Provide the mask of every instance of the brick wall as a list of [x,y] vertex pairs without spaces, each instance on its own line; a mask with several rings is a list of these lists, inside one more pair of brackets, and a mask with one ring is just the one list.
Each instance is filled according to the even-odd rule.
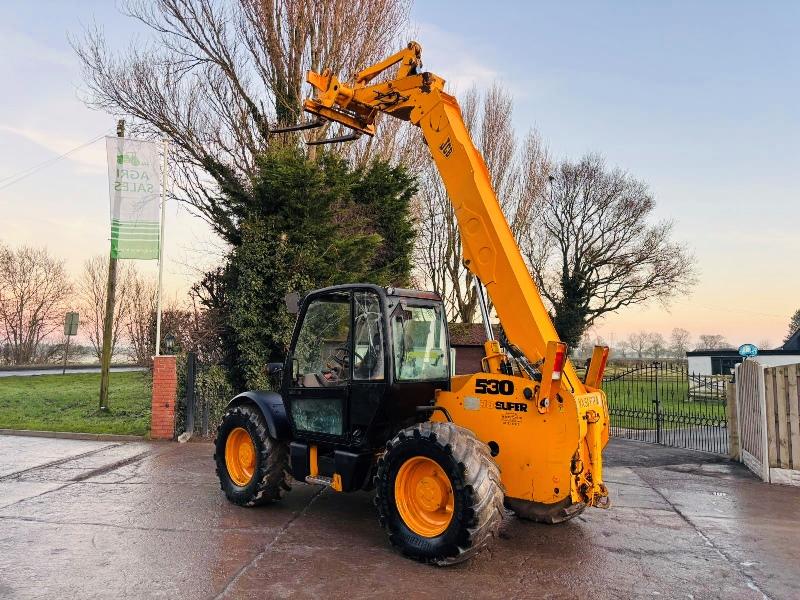
[[153,383],[151,413],[151,439],[174,439],[174,427],[175,407],[177,388],[176,356],[159,356],[154,358],[153,369]]

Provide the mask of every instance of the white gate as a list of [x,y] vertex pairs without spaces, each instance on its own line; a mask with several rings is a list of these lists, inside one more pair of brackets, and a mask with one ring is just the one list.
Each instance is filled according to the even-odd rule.
[[742,462],[764,481],[770,481],[768,448],[766,422],[766,406],[764,372],[764,367],[754,360],[746,360],[740,364],[736,366],[736,391],[738,418],[738,430],[741,449]]

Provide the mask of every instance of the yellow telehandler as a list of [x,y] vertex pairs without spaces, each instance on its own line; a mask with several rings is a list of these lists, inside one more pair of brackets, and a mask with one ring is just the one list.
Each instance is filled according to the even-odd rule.
[[[583,382],[579,379],[556,332],[499,205],[484,161],[472,142],[455,98],[443,91],[444,79],[421,70],[421,46],[415,43],[344,82],[329,72],[307,74],[316,96],[303,104],[316,120],[281,131],[307,129],[332,121],[348,127],[353,133],[315,143],[340,142],[375,133],[375,119],[380,112],[420,127],[453,204],[463,242],[463,261],[475,278],[487,338],[481,373],[452,376],[452,357],[442,300],[435,293],[363,284],[337,286],[310,292],[295,308],[299,312],[287,358],[275,367],[283,381],[278,392],[247,391],[232,399],[218,429],[214,455],[221,486],[230,501],[246,507],[278,500],[289,489],[288,478],[328,486],[338,492],[374,490],[379,520],[393,545],[413,559],[440,565],[456,564],[475,554],[496,535],[506,506],[520,518],[558,524],[575,516],[589,506],[608,508],[610,498],[602,476],[602,450],[608,440],[609,424],[606,397],[600,388],[609,348],[596,346]],[[485,293],[493,303],[505,334],[494,339]],[[373,79],[399,64],[394,75],[372,85]]]

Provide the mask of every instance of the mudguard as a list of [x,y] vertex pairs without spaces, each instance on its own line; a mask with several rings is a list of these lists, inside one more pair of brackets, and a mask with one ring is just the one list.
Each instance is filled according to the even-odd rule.
[[291,430],[283,400],[280,394],[272,391],[264,391],[252,390],[243,392],[232,399],[228,404],[227,409],[245,404],[254,404],[259,408],[267,423],[270,436],[277,440],[291,440]]

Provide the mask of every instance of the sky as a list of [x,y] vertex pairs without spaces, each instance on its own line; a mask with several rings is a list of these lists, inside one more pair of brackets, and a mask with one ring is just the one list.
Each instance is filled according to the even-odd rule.
[[[556,158],[578,159],[587,152],[602,152],[610,166],[620,167],[648,184],[658,204],[653,218],[673,221],[675,239],[690,248],[697,260],[699,283],[690,294],[677,298],[668,306],[631,307],[604,319],[595,330],[608,341],[617,342],[633,332],[656,331],[668,335],[674,326],[690,330],[693,335],[721,333],[732,343],[781,343],[790,315],[800,307],[800,238],[797,234],[800,212],[795,180],[800,170],[800,37],[800,3],[715,1],[697,2],[493,2],[489,11],[485,2],[418,0],[413,10],[415,36],[422,45],[425,68],[444,77],[453,91],[500,82],[515,96],[514,122],[521,137],[531,127],[538,129]],[[0,78],[5,84],[0,99],[0,239],[6,243],[46,245],[76,276],[84,259],[108,250],[107,176],[102,142],[98,142],[6,188],[7,178],[114,129],[114,118],[84,106],[80,68],[67,40],[93,22],[103,25],[109,37],[126,43],[142,31],[107,1],[11,1],[0,4]],[[217,263],[221,247],[205,224],[179,205],[168,206],[165,257],[166,298],[179,301],[204,267]],[[139,266],[154,274],[154,261]]]

